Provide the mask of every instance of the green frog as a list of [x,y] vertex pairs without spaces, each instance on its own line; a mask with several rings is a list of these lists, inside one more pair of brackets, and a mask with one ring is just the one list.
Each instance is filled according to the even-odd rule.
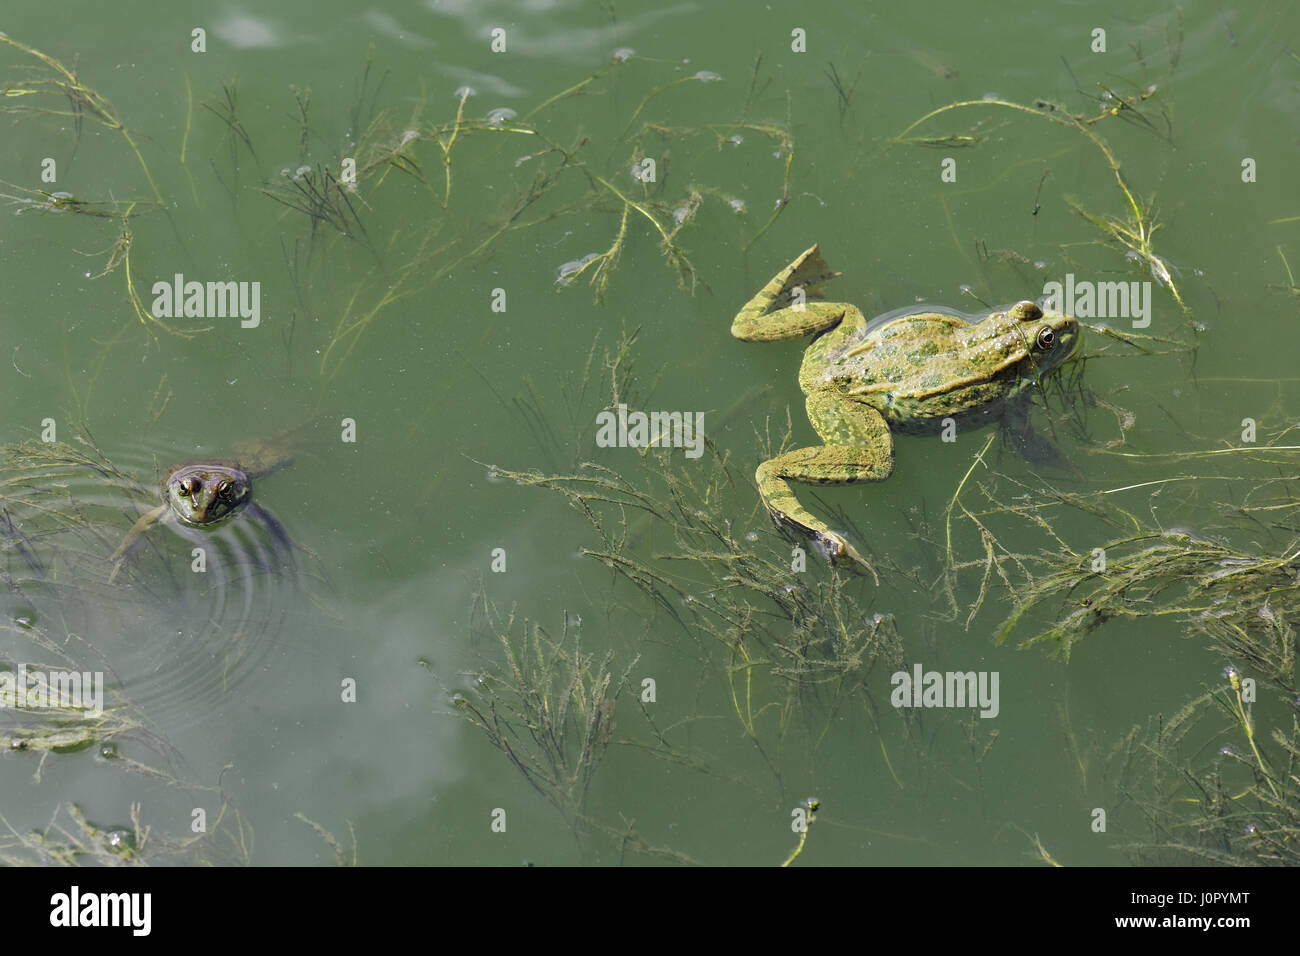
[[110,582],[115,578],[125,558],[153,525],[169,520],[176,520],[189,527],[213,528],[243,512],[266,528],[278,542],[292,549],[294,544],[281,523],[253,499],[253,479],[264,477],[291,463],[293,457],[275,442],[251,442],[235,448],[237,460],[216,459],[181,462],[168,468],[161,481],[162,503],[142,515],[135,523],[110,559],[114,566]]
[[946,417],[975,425],[999,417],[1012,399],[1022,395],[1074,353],[1081,339],[1075,318],[1044,311],[1031,301],[1021,301],[1005,310],[974,317],[943,311],[900,311],[869,320],[854,305],[822,301],[824,284],[841,273],[831,272],[815,244],[780,272],[733,318],[732,335],[746,341],[777,341],[814,333],[798,374],[809,419],[824,444],[789,451],[759,465],[755,476],[760,494],[775,522],[804,532],[833,563],[871,567],[845,539],[800,505],[788,481],[827,485],[886,480],[894,468],[893,434],[937,433]]

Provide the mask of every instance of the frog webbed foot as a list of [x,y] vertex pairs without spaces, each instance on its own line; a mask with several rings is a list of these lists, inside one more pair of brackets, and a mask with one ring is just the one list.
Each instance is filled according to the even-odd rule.
[[819,245],[814,245],[799,256],[772,281],[783,278],[781,289],[788,301],[790,290],[796,287],[803,288],[808,298],[820,298],[824,295],[826,283],[842,274],[831,269],[819,252]]
[[822,331],[836,326],[850,306],[821,301],[825,284],[837,275],[821,257],[817,246],[813,246],[774,276],[734,317],[731,330],[734,337],[747,341],[772,341],[788,339]]
[[875,584],[879,586],[879,578],[873,567],[838,533],[831,531],[820,531],[813,534],[812,540],[819,553],[827,560],[834,565],[867,572],[871,575]]
[[1055,428],[1051,430],[1051,437],[1036,428],[1029,417],[1034,405],[1031,395],[1025,394],[1007,403],[998,419],[999,432],[1004,445],[1013,449],[1022,458],[1036,469],[1048,469],[1080,476],[1081,472],[1064,454],[1057,443]]

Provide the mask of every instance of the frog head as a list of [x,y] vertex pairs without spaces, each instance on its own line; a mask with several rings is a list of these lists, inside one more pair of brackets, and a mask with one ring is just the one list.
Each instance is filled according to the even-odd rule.
[[172,467],[163,481],[163,497],[175,515],[186,524],[194,526],[212,525],[238,513],[252,500],[251,478],[234,462],[191,462]]
[[1009,308],[1005,316],[1015,324],[1020,342],[1036,373],[1041,375],[1058,367],[1073,355],[1081,341],[1077,322],[1073,317],[1055,312],[1045,312],[1032,301],[1022,300]]

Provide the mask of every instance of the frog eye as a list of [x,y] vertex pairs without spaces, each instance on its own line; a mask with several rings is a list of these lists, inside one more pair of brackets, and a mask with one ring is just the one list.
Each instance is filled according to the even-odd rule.
[[228,498],[231,496],[233,489],[233,484],[228,480],[223,480],[216,486],[216,491],[217,495],[223,498]]
[[191,477],[180,482],[178,493],[183,497],[189,497],[198,491],[200,486],[198,479]]
[[1055,343],[1056,339],[1055,331],[1050,326],[1044,325],[1037,331],[1036,340],[1039,348],[1045,351],[1051,350]]

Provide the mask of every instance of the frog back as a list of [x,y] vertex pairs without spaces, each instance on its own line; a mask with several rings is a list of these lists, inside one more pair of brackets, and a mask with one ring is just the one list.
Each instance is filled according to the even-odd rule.
[[275,439],[268,440],[253,440],[237,443],[233,447],[236,459],[240,468],[251,478],[259,478],[264,477],[292,463],[294,456],[289,446]]
[[231,449],[242,468],[250,478],[264,477],[293,463],[298,454],[310,447],[315,447],[321,438],[320,430],[327,424],[323,416],[318,416],[271,436],[241,441],[234,444]]
[[841,336],[829,334],[810,346],[801,375],[807,389],[831,388],[880,411],[893,430],[905,433],[934,431],[946,417],[996,417],[1004,401],[1019,389],[1024,352],[1013,330],[953,311],[921,305],[886,313]]

